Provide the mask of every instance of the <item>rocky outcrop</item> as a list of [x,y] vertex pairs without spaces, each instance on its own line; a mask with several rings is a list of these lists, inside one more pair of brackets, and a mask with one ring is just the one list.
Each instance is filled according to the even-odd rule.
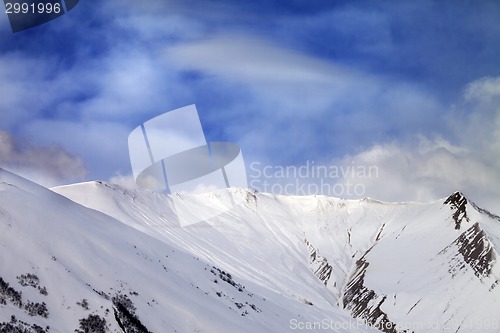
[[473,270],[475,275],[480,278],[487,277],[491,274],[493,265],[495,264],[497,256],[493,245],[486,234],[481,228],[478,222],[465,231],[449,246],[439,253],[441,254],[448,253],[455,247],[459,249],[456,255],[450,259],[450,267],[449,272],[454,276],[460,271],[466,268],[464,262]]
[[381,306],[388,297],[385,295],[380,295],[365,286],[364,282],[366,271],[369,265],[369,264],[365,259],[361,258],[356,263],[356,269],[349,279],[343,294],[343,305],[345,309],[350,310],[353,317],[362,319],[370,326],[378,329],[383,332],[390,333],[409,333],[413,331],[402,330],[398,330],[395,323],[391,321],[386,313],[381,310]]
[[326,286],[331,277],[333,267],[329,264],[327,259],[319,255],[319,251],[305,238],[305,242],[308,247],[310,254],[309,261],[310,267],[313,272],[320,281]]
[[466,197],[459,192],[455,192],[447,198],[444,202],[445,205],[449,205],[453,213],[452,217],[455,222],[455,229],[460,231],[462,221],[465,219],[469,223],[469,218],[467,214],[466,206],[468,202]]

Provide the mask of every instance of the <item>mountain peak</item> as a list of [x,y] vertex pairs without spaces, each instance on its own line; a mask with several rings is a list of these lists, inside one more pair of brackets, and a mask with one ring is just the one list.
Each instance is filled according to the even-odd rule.
[[467,199],[463,193],[459,191],[456,191],[450,195],[447,199],[448,200],[460,200],[464,199],[467,200]]
[[466,208],[468,201],[466,197],[459,191],[455,192],[446,199],[443,204],[445,205],[449,205],[451,210],[454,212],[452,216],[455,222],[455,229],[460,231],[461,224],[464,219],[469,223],[469,218],[467,214],[467,210]]

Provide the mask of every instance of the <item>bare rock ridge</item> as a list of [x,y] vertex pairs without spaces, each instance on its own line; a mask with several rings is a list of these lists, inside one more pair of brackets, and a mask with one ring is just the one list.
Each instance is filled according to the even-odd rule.
[[397,329],[396,324],[391,321],[386,313],[381,310],[381,306],[388,297],[384,295],[378,295],[375,291],[368,288],[364,285],[365,274],[369,264],[363,257],[356,262],[356,267],[354,272],[349,279],[343,294],[343,304],[344,308],[351,311],[353,317],[362,319],[370,326],[378,329],[383,332],[390,333],[410,333],[411,331]]
[[319,251],[305,238],[305,242],[308,247],[310,254],[310,259],[309,261],[311,269],[317,278],[326,286],[330,280],[333,268],[329,263],[327,259],[319,255]]
[[[457,249],[455,256],[450,259],[450,267],[449,271],[453,277],[457,275],[457,273],[465,268],[464,262],[471,268],[476,276],[481,279],[485,277],[489,277],[492,273],[492,269],[496,262],[497,255],[493,245],[486,234],[481,228],[478,222],[465,231],[449,246],[438,254],[443,254],[453,250],[452,248]],[[496,284],[491,286],[494,288]]]
[[460,254],[462,254],[465,261],[474,271],[477,277],[488,276],[491,274],[492,267],[496,260],[496,254],[493,246],[484,231],[480,228],[479,223],[476,223],[460,235],[456,242]]

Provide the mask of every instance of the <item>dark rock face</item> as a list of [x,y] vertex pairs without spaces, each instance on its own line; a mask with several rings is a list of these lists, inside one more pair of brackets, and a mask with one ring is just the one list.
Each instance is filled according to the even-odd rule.
[[319,255],[319,252],[306,238],[305,242],[309,249],[310,255],[309,261],[311,269],[318,279],[326,286],[331,277],[333,267],[329,264],[327,259]]
[[460,235],[460,236],[457,240],[457,245],[459,245],[459,252],[463,255],[465,262],[471,266],[477,276],[490,276],[492,267],[496,259],[496,254],[492,245],[484,231],[479,227],[479,223],[475,223],[473,226]]
[[460,192],[456,192],[450,196],[445,200],[444,205],[448,204],[454,212],[452,216],[455,222],[455,229],[460,231],[461,224],[464,219],[469,223],[469,219],[466,211],[467,199]]
[[[475,223],[474,225],[465,231],[449,246],[439,253],[447,253],[452,245],[458,247],[458,256],[462,257],[466,264],[468,264],[478,278],[487,277],[491,274],[492,268],[496,260],[496,253],[492,244],[484,231],[480,228],[479,223]],[[454,276],[459,271],[464,268],[463,262],[455,257],[451,262],[450,272]]]
[[346,286],[343,296],[343,307],[351,311],[353,317],[364,319],[368,325],[378,329],[383,332],[390,333],[408,333],[412,331],[398,330],[395,325],[381,309],[381,305],[385,302],[387,296],[383,295],[379,295],[374,291],[367,288],[364,283],[365,274],[369,264],[365,259],[361,258],[356,262],[356,269],[354,273],[350,278]]

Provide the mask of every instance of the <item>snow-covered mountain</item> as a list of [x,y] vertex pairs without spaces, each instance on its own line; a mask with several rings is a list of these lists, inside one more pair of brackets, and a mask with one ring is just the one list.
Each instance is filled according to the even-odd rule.
[[[432,203],[385,203],[369,199],[347,200],[319,196],[301,197],[277,196],[236,188],[198,195],[168,195],[124,188],[101,182],[82,183],[48,190],[5,171],[0,172],[0,332],[294,332],[298,331],[373,332],[500,332],[500,267],[496,260],[500,246],[500,218],[480,208],[459,193]],[[183,225],[179,216],[190,216],[201,222]]]

